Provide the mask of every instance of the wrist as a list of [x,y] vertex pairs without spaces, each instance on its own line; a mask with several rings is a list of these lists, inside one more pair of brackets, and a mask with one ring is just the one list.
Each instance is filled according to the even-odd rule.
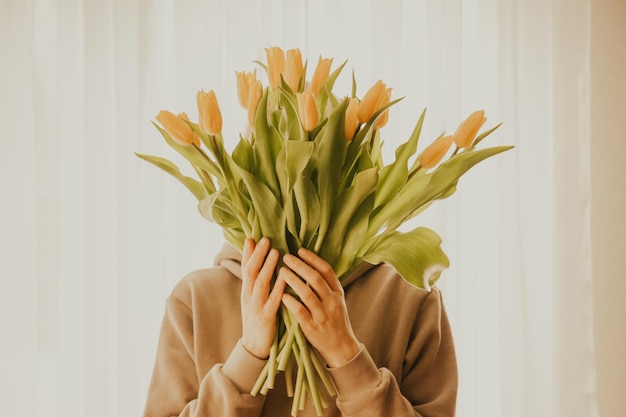
[[267,360],[269,357],[269,350],[266,352],[263,350],[253,345],[249,345],[246,340],[242,338],[241,343],[242,347],[251,355],[260,360]]
[[351,340],[341,345],[325,358],[328,366],[331,368],[337,368],[343,366],[349,362],[358,355],[361,349],[361,344],[355,339],[351,339]]

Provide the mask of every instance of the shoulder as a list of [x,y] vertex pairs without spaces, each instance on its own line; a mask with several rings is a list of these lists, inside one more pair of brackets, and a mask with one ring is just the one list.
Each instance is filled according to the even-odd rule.
[[179,281],[172,290],[170,298],[174,299],[193,310],[199,304],[204,304],[210,300],[214,302],[230,297],[234,294],[238,296],[240,292],[241,280],[225,268],[219,267],[205,268],[190,272]]

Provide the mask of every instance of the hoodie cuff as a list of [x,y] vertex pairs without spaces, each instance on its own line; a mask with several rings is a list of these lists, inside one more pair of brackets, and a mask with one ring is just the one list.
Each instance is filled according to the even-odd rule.
[[222,372],[235,386],[241,393],[250,393],[266,362],[266,360],[258,358],[246,350],[243,346],[240,339],[227,359],[222,368]]
[[361,349],[359,353],[346,364],[340,367],[332,368],[327,368],[334,382],[338,397],[342,401],[349,401],[360,393],[372,390],[381,383],[382,377],[375,363],[363,345],[361,343]]

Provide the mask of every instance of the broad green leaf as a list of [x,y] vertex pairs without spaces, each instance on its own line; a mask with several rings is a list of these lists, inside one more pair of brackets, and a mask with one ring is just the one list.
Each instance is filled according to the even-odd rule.
[[247,187],[252,200],[253,206],[258,216],[258,220],[261,227],[261,231],[262,235],[270,238],[274,247],[284,252],[287,248],[285,237],[285,216],[284,211],[273,193],[261,180],[251,173],[239,167],[239,173]]
[[339,194],[336,199],[336,203],[333,211],[328,234],[320,249],[320,256],[328,261],[329,263],[334,264],[339,257],[345,238],[346,233],[352,217],[368,196],[375,192],[378,176],[378,172],[376,168],[371,168],[356,175],[354,181],[354,185],[346,189]]
[[147,161],[161,169],[180,181],[199,201],[206,197],[207,193],[202,183],[190,177],[183,175],[175,164],[168,160],[160,157],[136,153],[135,154],[140,158]]
[[320,111],[320,115],[323,117],[326,113],[326,106],[329,99],[333,96],[332,91],[335,82],[337,78],[347,63],[348,61],[346,60],[335,70],[331,73],[320,90],[316,97],[316,103]]
[[339,258],[336,264],[335,270],[338,276],[343,278],[354,262],[355,256],[361,246],[367,239],[367,232],[369,220],[369,215],[373,209],[374,201],[374,192],[365,199],[361,205],[352,216],[348,225],[343,240]]
[[408,141],[399,146],[396,151],[396,159],[393,163],[386,166],[381,170],[379,185],[376,194],[375,208],[388,202],[407,181],[408,171],[408,161],[411,156],[415,154],[417,147],[425,115],[426,109],[421,114],[413,132]]
[[284,150],[285,164],[288,180],[288,191],[291,191],[295,183],[301,176],[304,170],[310,162],[315,146],[314,142],[286,141]]
[[316,244],[315,252],[318,253],[325,236],[327,232],[330,221],[337,189],[340,182],[341,169],[345,161],[346,150],[344,134],[344,116],[348,100],[344,100],[341,105],[336,108],[330,116],[326,125],[319,135],[316,139],[313,159],[316,167],[318,167],[318,178],[317,182],[320,201],[320,212],[319,235]]
[[248,140],[244,138],[240,138],[239,142],[233,151],[232,156],[233,161],[239,166],[250,172],[254,172],[255,168],[254,152],[252,147]]
[[303,246],[309,249],[313,250],[313,242],[317,239],[321,213],[320,200],[311,176],[311,169],[305,169],[302,176],[299,177],[294,186],[293,191],[298,211],[300,215],[299,239]]
[[437,281],[443,269],[449,268],[449,259],[441,248],[441,238],[433,231],[427,228],[421,227],[405,233],[396,231],[390,234],[376,246],[362,256],[363,260],[373,264],[385,262],[393,266],[404,279],[415,286],[429,290]]
[[262,181],[275,196],[279,196],[279,186],[277,177],[274,169],[277,156],[282,146],[282,141],[277,131],[268,124],[267,113],[267,106],[269,91],[269,87],[266,87],[258,105],[254,123],[255,133],[255,140],[252,146],[254,150],[257,163],[255,175]]

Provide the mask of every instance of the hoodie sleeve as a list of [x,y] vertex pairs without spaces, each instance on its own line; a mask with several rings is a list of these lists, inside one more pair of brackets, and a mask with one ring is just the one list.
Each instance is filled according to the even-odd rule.
[[154,369],[148,392],[144,417],[259,417],[265,400],[264,396],[253,397],[249,393],[265,361],[258,359],[245,350],[239,341],[224,364],[215,364],[205,376],[198,376],[195,360],[193,334],[193,317],[190,308],[174,296],[170,296],[167,302],[165,315],[162,324]]
[[420,306],[414,325],[414,335],[406,351],[396,353],[404,355],[404,368],[401,380],[397,379],[387,368],[378,368],[364,346],[352,360],[342,367],[329,369],[338,391],[337,405],[343,417],[367,415],[373,417],[391,416],[400,417],[451,417],[455,415],[458,380],[456,358],[450,327],[439,290],[434,288]]

